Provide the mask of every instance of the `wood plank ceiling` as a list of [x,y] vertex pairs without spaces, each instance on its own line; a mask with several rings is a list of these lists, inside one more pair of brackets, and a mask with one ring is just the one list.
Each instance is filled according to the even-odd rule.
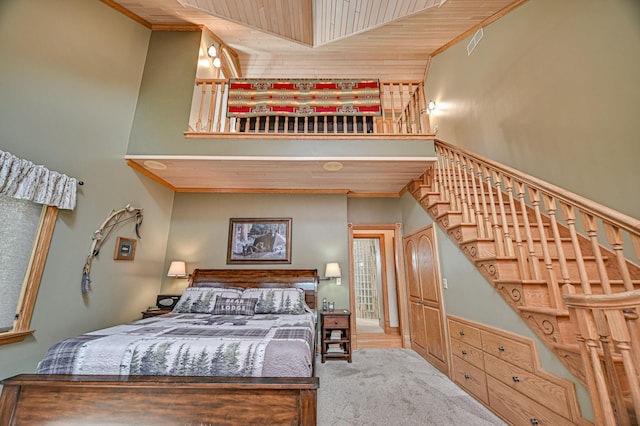
[[[178,29],[197,25],[206,27],[238,55],[242,77],[261,78],[377,78],[384,81],[423,81],[431,56],[493,21],[526,1],[522,0],[101,0],[106,4],[122,11],[151,29]],[[196,159],[162,160],[167,169],[160,170],[147,167],[144,161],[154,161],[154,156],[129,160],[130,165],[176,191],[261,192],[344,192],[354,195],[397,195],[411,179],[419,177],[430,164],[424,158],[411,161],[388,158],[383,161],[346,162],[340,173],[328,174],[321,171],[321,165],[330,160],[307,159],[298,161],[242,162],[210,158],[205,161]],[[227,175],[213,170],[228,170]]]

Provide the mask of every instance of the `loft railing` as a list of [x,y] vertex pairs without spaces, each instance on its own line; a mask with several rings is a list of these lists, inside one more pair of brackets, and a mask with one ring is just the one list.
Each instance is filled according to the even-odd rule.
[[451,211],[461,212],[463,224],[475,227],[478,239],[493,240],[497,257],[516,258],[521,280],[539,280],[547,283],[550,309],[567,310],[577,333],[575,344],[579,347],[597,425],[631,425],[640,422],[640,266],[640,221],[599,204],[503,165],[440,141],[436,140],[437,167],[431,182],[426,182],[440,194],[440,201],[448,203]]
[[382,116],[325,116],[303,117],[269,116],[246,118],[227,117],[228,79],[196,79],[189,129],[185,134],[189,137],[241,136],[260,135],[307,135],[338,136],[342,137],[351,135],[364,136],[401,136],[408,137],[430,134],[423,83],[418,81],[380,81]]

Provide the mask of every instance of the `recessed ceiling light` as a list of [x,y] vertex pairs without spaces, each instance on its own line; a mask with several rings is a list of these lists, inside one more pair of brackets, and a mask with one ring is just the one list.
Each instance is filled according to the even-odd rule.
[[155,170],[164,170],[168,168],[165,164],[158,161],[152,160],[147,160],[142,163],[147,167],[147,168]]
[[323,166],[323,169],[327,171],[338,171],[342,169],[343,168],[343,164],[339,162],[335,161],[328,161],[330,162],[326,162]]

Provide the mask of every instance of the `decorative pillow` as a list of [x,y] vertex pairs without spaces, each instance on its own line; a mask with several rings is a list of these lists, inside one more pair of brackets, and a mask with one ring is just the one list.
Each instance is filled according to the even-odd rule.
[[254,315],[255,311],[255,307],[258,299],[252,298],[235,298],[217,297],[214,308],[212,313],[215,315]]
[[244,290],[241,296],[242,299],[257,298],[257,303],[255,309],[255,314],[293,314],[297,315],[304,314],[306,305],[303,290],[298,288],[263,288],[259,289],[249,288]]
[[212,313],[214,308],[217,297],[239,298],[242,293],[240,290],[228,288],[211,288],[187,287],[172,311],[175,313]]

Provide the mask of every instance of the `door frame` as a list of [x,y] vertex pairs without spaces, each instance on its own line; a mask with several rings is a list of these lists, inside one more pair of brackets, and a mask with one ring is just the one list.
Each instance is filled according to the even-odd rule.
[[[380,280],[381,282],[382,314],[384,320],[382,327],[386,335],[391,333],[391,328],[389,319],[388,290],[386,259],[386,242],[384,233],[368,233],[356,235],[357,231],[355,231],[352,239],[377,239],[379,242],[379,255],[381,260],[380,265]],[[351,270],[355,271],[355,267],[352,262],[352,266]],[[354,292],[355,290],[355,279],[354,281]],[[357,313],[356,316],[356,323],[357,321]]]
[[[395,267],[399,330],[402,342],[402,348],[411,349],[411,339],[409,325],[407,293],[404,262],[403,248],[402,223],[388,224],[356,224],[348,223],[348,243],[349,265],[353,265],[354,260],[353,255],[353,247],[354,231],[380,231],[393,230],[394,262]],[[356,308],[355,303],[356,299],[354,273],[354,268],[349,267],[349,285],[351,320],[351,329],[353,349],[357,349],[357,333],[355,316]]]

